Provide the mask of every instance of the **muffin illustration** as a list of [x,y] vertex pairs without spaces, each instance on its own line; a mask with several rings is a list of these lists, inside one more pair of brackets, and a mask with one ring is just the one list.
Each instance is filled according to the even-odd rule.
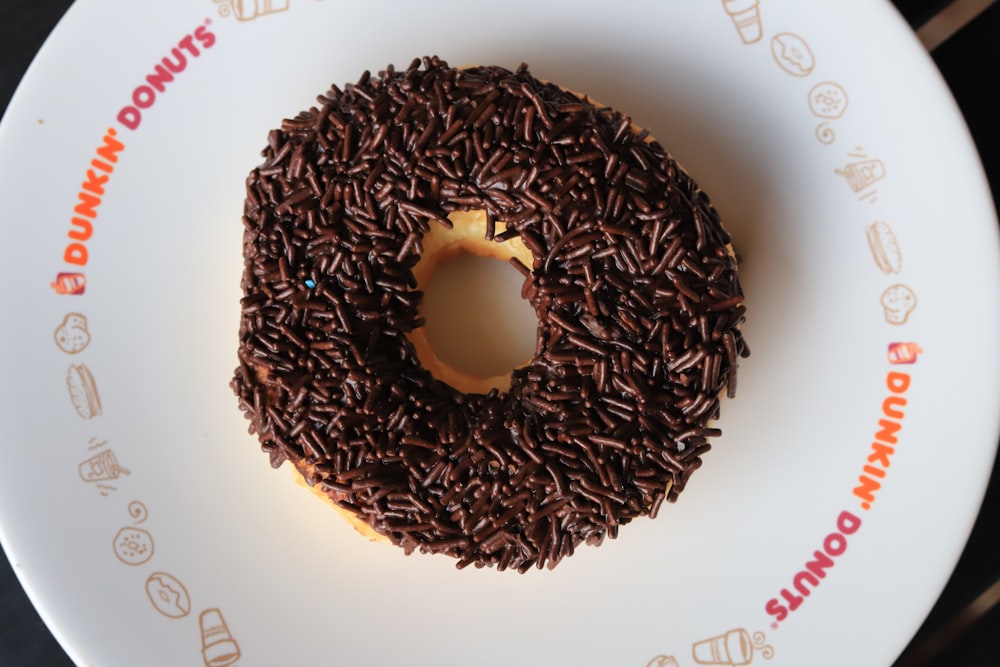
[[901,284],[896,284],[889,287],[883,294],[881,298],[881,304],[884,308],[885,318],[890,324],[899,325],[904,324],[916,306],[917,302],[916,294],[908,286]]

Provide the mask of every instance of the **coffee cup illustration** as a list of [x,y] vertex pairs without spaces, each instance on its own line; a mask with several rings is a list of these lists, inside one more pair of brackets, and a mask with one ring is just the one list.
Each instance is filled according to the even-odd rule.
[[692,646],[692,651],[695,662],[705,665],[722,665],[734,666],[750,665],[757,651],[765,660],[773,657],[774,652],[772,647],[764,644],[765,640],[764,634],[760,632],[754,633],[752,637],[745,629],[737,628],[717,636],[697,642]]
[[885,177],[886,172],[884,163],[878,159],[868,159],[847,164],[844,168],[835,170],[835,173],[845,178],[850,188],[855,192],[859,192]]
[[733,22],[744,44],[752,44],[757,42],[763,37],[763,32],[759,4],[759,0],[722,0],[722,4]]
[[129,470],[120,466],[112,450],[105,450],[89,458],[79,465],[79,473],[82,480],[88,482],[109,481],[118,479],[122,475],[130,474]]
[[228,667],[234,664],[241,656],[240,648],[234,639],[219,609],[214,608],[203,611],[200,616],[200,625],[202,636],[202,653],[206,667]]
[[912,342],[893,342],[888,344],[887,356],[890,364],[915,364],[919,354],[923,353],[923,350],[918,343]]
[[57,294],[64,295],[81,295],[85,293],[86,285],[86,278],[83,273],[75,272],[61,272],[57,274],[55,281],[50,284],[52,288]]

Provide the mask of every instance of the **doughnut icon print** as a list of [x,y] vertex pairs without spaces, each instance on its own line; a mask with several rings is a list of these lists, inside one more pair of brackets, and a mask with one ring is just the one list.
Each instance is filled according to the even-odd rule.
[[189,615],[191,608],[190,597],[184,585],[176,577],[164,572],[155,572],[147,578],[145,587],[147,595],[156,611],[165,616],[172,619],[179,619]]
[[127,565],[136,566],[144,564],[152,558],[154,551],[154,545],[152,535],[146,530],[137,526],[148,518],[148,512],[144,504],[139,501],[132,501],[128,507],[129,515],[134,519],[133,525],[122,527],[115,536],[112,542],[115,554],[119,561]]
[[113,539],[113,544],[116,557],[123,563],[133,566],[141,565],[147,562],[152,558],[154,551],[152,535],[144,529],[136,527],[122,527]]
[[807,42],[801,36],[788,32],[784,32],[774,36],[771,40],[771,50],[772,56],[780,68],[790,75],[801,78],[809,76],[814,70],[816,63],[813,53]]
[[843,116],[848,106],[847,93],[841,85],[834,82],[826,81],[815,85],[809,92],[808,101],[810,110],[813,115],[824,120],[816,129],[817,139],[824,144],[831,144],[836,140],[836,135],[830,127],[830,122]]

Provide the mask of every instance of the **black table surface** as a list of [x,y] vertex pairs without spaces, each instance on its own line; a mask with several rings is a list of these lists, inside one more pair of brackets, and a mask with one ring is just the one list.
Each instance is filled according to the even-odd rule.
[[[995,667],[1000,664],[1000,588],[990,588],[1000,581],[1000,545],[996,539],[1000,521],[1000,476],[995,468],[980,514],[959,563],[932,611],[902,656],[892,667]],[[986,170],[995,202],[1000,202],[1000,135],[1000,2],[989,6],[932,52],[933,58],[946,79],[968,123]],[[72,667],[71,662],[39,618],[19,584],[6,558],[0,558],[0,667]],[[72,0],[0,0],[0,112],[5,110],[16,85],[49,32],[70,5]],[[913,28],[920,28],[943,11],[955,11],[958,4],[977,5],[963,0],[892,0]]]

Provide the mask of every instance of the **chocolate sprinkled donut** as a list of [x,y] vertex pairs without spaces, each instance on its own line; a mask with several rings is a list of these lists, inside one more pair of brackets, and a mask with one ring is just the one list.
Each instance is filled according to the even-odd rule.
[[[239,361],[232,385],[254,432],[275,468],[288,459],[313,486],[404,550],[448,554],[459,565],[518,570],[554,566],[583,543],[599,544],[637,516],[655,516],[665,500],[674,502],[708,450],[722,390],[735,393],[738,359],[749,353],[740,330],[746,308],[729,239],[707,197],[674,160],[627,116],[534,78],[523,64],[516,72],[492,66],[457,69],[432,56],[328,92],[311,108],[270,132],[262,164],[247,176]],[[408,335],[424,325],[413,269],[421,256],[422,240],[432,226],[450,226],[449,213],[485,210],[484,238],[497,243],[517,236],[532,253],[532,267],[514,261],[525,277],[523,292],[538,316],[536,356],[512,373],[510,389],[467,394],[434,377],[420,362]]]

